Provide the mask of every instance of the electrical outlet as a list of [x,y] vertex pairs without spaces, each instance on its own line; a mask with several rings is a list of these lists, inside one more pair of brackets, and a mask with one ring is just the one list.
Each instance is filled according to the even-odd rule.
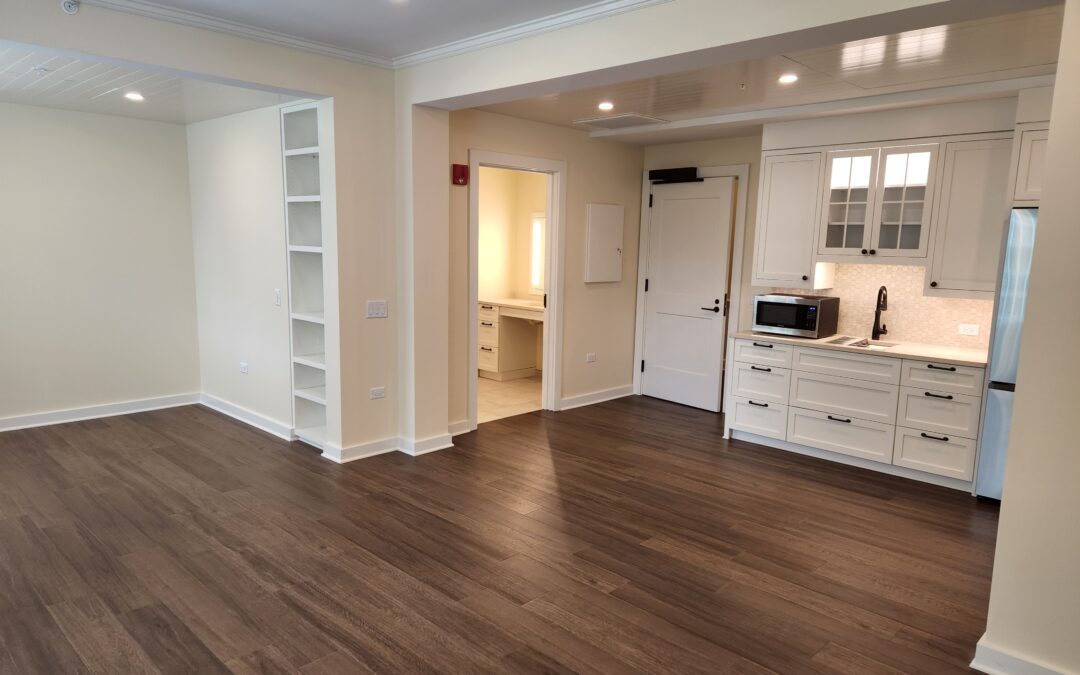
[[274,302],[275,306],[280,306],[282,301],[281,292],[281,288],[274,288]]
[[589,363],[595,363],[597,359],[596,354],[594,353],[587,353],[586,356],[586,362]]
[[959,334],[966,336],[978,336],[980,331],[980,326],[977,324],[965,324],[961,323],[959,326]]
[[369,300],[367,303],[367,318],[386,318],[388,315],[388,303],[384,300]]
[[385,398],[386,392],[385,387],[374,387],[369,390],[369,395],[371,400],[381,399]]
[[249,367],[247,362],[240,362],[239,367],[239,372],[245,375],[249,373]]

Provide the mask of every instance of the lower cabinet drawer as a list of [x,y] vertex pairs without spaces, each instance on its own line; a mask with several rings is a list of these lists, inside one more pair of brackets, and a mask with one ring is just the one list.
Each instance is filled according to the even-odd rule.
[[889,424],[895,424],[899,386],[879,383],[821,374],[792,371],[790,393],[788,401],[789,406],[829,412],[845,417],[851,417]]
[[873,422],[826,412],[789,407],[786,441],[883,463],[892,463],[895,431],[896,427],[891,424]]
[[760,402],[787,403],[791,371],[787,369],[764,365],[745,363],[735,363],[732,375],[732,395],[747,398]]
[[482,321],[497,322],[499,319],[499,306],[492,304],[480,303],[478,307],[478,318]]
[[478,343],[481,345],[497,347],[499,344],[499,323],[482,319],[478,323]]
[[785,368],[790,368],[794,347],[788,344],[768,342],[761,340],[753,340],[739,339],[735,341],[734,361],[739,362],[756,363],[761,365],[774,366]]
[[498,359],[498,350],[496,347],[484,346],[480,346],[478,352],[478,369],[494,372],[498,372],[499,368]]
[[908,387],[901,387],[897,424],[904,427],[923,429],[972,439],[977,438],[981,403],[981,398],[948,392]]
[[952,436],[903,427],[897,427],[893,456],[894,465],[934,474],[967,481],[973,478],[976,447],[976,441],[968,438]]
[[731,401],[727,414],[731,416],[731,428],[781,440],[785,440],[788,417],[788,407],[784,405],[766,402],[738,396],[732,396]]

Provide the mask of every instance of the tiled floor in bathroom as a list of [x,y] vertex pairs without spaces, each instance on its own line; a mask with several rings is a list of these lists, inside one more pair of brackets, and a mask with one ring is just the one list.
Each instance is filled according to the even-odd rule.
[[500,382],[482,377],[478,380],[478,424],[542,409],[542,380],[540,374],[532,377]]

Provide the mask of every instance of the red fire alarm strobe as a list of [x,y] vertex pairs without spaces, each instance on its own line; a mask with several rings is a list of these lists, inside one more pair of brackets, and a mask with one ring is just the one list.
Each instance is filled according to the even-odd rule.
[[452,164],[452,182],[454,185],[463,186],[468,185],[469,175],[469,166],[462,164]]

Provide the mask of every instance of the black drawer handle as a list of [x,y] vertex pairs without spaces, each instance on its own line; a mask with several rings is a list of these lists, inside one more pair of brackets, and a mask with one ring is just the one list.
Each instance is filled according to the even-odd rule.
[[493,352],[493,348],[491,347],[486,347],[483,346],[479,348],[482,350],[480,351]]
[[772,372],[771,368],[755,366],[756,365],[751,365],[750,367],[752,370],[764,372]]
[[760,407],[767,408],[769,407],[767,403],[758,403],[751,400],[747,400],[750,405]]
[[924,432],[920,434],[924,438],[945,442],[949,442],[949,437],[941,436],[937,436],[929,434]]
[[490,305],[481,305],[481,309],[488,310],[493,310],[494,308],[494,306]]
[[767,348],[771,349],[775,346],[772,344],[761,343],[753,342],[752,344],[756,347]]
[[828,419],[832,421],[840,422],[849,424],[852,423],[852,419],[839,418],[831,415],[827,415]]
[[493,327],[493,323],[491,322],[481,322],[481,325],[484,326],[489,327]]
[[926,368],[937,370],[947,371],[952,372],[956,372],[957,368],[953,366],[937,366],[933,364],[928,364]]
[[935,394],[931,392],[925,392],[925,396],[947,400],[952,400],[955,398],[951,395],[947,395]]

